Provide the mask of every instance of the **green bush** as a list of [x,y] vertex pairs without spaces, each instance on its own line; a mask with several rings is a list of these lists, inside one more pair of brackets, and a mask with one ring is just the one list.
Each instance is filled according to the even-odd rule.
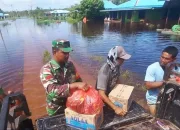
[[138,89],[144,91],[146,91],[146,88],[143,82],[139,82],[138,77],[133,73],[128,70],[124,70],[122,71],[121,72],[121,81],[124,85],[125,84],[133,86]]
[[72,24],[77,23],[81,20],[77,19],[74,19],[70,17],[67,17],[66,20],[67,22]]
[[51,59],[51,54],[46,50],[45,49],[43,56],[43,62],[44,64],[50,61]]

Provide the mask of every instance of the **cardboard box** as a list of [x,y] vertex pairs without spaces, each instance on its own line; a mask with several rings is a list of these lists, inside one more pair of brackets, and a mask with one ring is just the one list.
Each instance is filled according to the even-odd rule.
[[131,94],[134,88],[133,86],[130,86],[122,84],[118,84],[109,94],[109,99],[117,106],[122,107],[125,111],[129,111],[128,110],[130,106],[132,101]]
[[101,110],[98,114],[90,115],[80,114],[74,111],[69,108],[66,108],[65,111],[66,124],[72,127],[73,127],[83,130],[98,130],[96,129],[100,128],[101,125],[103,121],[103,110]]

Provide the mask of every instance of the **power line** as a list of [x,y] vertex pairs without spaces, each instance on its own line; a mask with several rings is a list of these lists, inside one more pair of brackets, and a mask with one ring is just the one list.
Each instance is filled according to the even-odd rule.
[[[28,0],[30,1],[16,1],[16,3],[26,3],[30,4],[31,3],[32,5],[32,0]],[[0,1],[1,3],[6,6],[12,6],[14,4],[7,4],[3,2],[5,1],[1,0]]]
[[11,5],[6,4],[2,1],[4,0],[0,0],[1,3],[6,6],[13,6]]

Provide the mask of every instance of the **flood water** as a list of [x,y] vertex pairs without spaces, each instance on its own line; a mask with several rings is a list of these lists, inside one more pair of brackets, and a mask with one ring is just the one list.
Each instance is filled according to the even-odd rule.
[[[165,36],[156,32],[157,31],[133,30],[127,29],[119,24],[100,23],[78,24],[69,24],[65,22],[59,23],[55,23],[48,26],[44,25],[39,26],[33,19],[24,18],[22,19],[18,19],[15,21],[9,21],[10,25],[3,27],[1,24],[0,28],[2,35],[0,35],[0,83],[6,90],[11,89],[14,91],[21,91],[27,96],[28,100],[29,107],[33,114],[33,120],[41,116],[46,113],[45,110],[45,92],[40,82],[39,75],[40,69],[43,65],[42,60],[44,50],[51,52],[51,41],[55,39],[69,39],[74,50],[71,54],[71,59],[76,62],[76,64],[81,75],[87,77],[86,80],[92,79],[94,84],[98,71],[101,66],[106,60],[107,54],[110,49],[116,45],[120,45],[124,47],[128,53],[132,55],[132,58],[130,60],[126,61],[122,68],[127,69],[138,75],[139,80],[143,80],[147,66],[154,62],[158,61],[160,56],[161,52],[166,46],[171,45],[175,46],[180,50],[180,38],[172,36]],[[177,59],[179,61],[180,59],[180,55]]]

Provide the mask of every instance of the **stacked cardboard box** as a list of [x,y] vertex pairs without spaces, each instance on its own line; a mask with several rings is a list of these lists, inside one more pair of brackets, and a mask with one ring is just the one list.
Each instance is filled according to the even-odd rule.
[[100,128],[101,125],[103,121],[103,110],[99,111],[99,113],[92,115],[90,115],[80,114],[74,111],[69,108],[66,108],[65,110],[66,124],[72,127],[78,128],[82,130],[98,130],[96,129]]

